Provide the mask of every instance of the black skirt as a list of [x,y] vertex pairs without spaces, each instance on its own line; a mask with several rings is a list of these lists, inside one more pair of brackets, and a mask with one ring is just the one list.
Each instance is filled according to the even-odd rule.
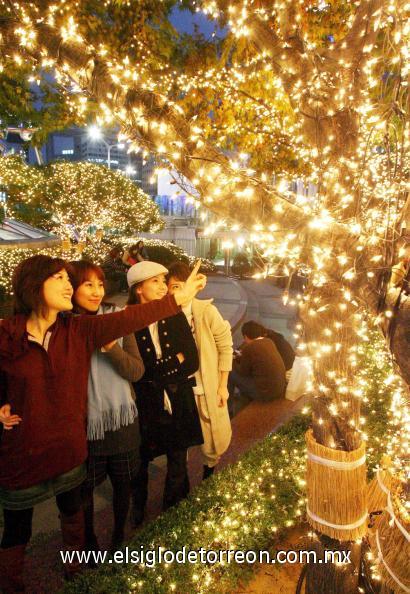
[[[139,382],[136,391],[137,396],[136,401],[138,407],[141,439],[141,458],[152,459],[167,452],[171,449],[183,449],[204,443],[198,412],[192,387],[192,382],[188,380],[184,383],[159,386],[152,382]],[[164,388],[171,402],[172,414],[164,410]]]

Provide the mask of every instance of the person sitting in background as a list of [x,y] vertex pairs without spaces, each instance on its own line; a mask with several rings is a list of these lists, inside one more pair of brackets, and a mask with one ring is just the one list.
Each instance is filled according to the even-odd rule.
[[285,339],[283,335],[271,329],[265,328],[265,336],[273,341],[278,351],[281,356],[285,366],[287,373],[292,367],[294,362],[295,356],[295,352],[293,348],[289,342]]
[[124,272],[125,270],[124,264],[123,264],[121,259],[122,257],[122,248],[119,246],[115,246],[109,251],[107,255],[104,259],[101,264],[101,268],[103,269],[105,273],[117,271]]
[[122,255],[122,260],[123,264],[127,267],[127,269],[134,265],[136,263],[136,259],[131,256],[131,247],[125,249]]
[[127,291],[128,287],[126,279],[126,267],[122,261],[122,248],[115,245],[101,263],[101,267],[104,272],[106,279],[114,283],[119,283],[119,291]]
[[138,262],[149,260],[149,255],[146,249],[142,240],[139,240],[135,246],[132,246],[131,251],[131,256]]
[[125,265],[130,267],[139,262],[145,261],[149,259],[148,253],[146,249],[142,240],[139,240],[137,243],[131,246],[126,250],[124,252],[122,260]]
[[[271,329],[265,327],[261,324],[252,320],[248,322],[261,327],[262,335],[272,340],[281,356],[284,363],[287,374],[291,371],[294,362],[295,356],[295,352],[293,348],[289,342],[285,339],[283,335]],[[241,345],[240,350],[247,344],[245,342]]]
[[[233,369],[230,374],[228,382],[230,410],[232,416],[252,400],[269,401],[284,396],[286,383],[285,375],[286,371],[284,363],[273,341],[265,336],[266,328],[253,321],[249,321],[242,325],[241,329],[245,343],[240,356],[235,359]],[[235,394],[235,388],[239,389],[239,395]]]

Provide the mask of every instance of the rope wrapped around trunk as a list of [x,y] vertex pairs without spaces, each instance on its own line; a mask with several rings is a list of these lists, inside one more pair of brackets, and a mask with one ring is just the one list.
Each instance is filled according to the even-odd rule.
[[374,531],[377,528],[381,520],[382,516],[381,512],[383,511],[387,504],[388,496],[393,482],[393,478],[389,468],[391,461],[384,457],[381,463],[381,467],[377,469],[376,474],[369,484],[368,487],[368,509],[371,516],[371,526]]
[[307,493],[308,497],[307,512],[308,520],[312,527],[321,533],[338,540],[351,541],[360,538],[366,534],[368,518],[367,501],[365,446],[363,442],[358,449],[348,452],[329,448],[317,443],[313,436],[312,430],[308,430],[306,434],[307,450]]
[[396,594],[410,594],[410,527],[408,523],[406,524],[400,515],[397,503],[400,485],[396,480],[388,492],[386,506],[376,528],[370,532],[370,541],[371,547],[378,564],[378,569],[384,584]]

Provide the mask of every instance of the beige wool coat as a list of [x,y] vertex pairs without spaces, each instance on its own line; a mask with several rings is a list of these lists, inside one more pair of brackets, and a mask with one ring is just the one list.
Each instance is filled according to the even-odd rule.
[[[233,346],[231,330],[229,322],[223,319],[217,308],[212,304],[212,300],[201,300],[194,298],[192,302],[192,312],[195,329],[195,335],[200,361],[199,369],[204,390],[204,396],[197,397],[200,419],[204,437],[204,444],[203,449],[204,453],[212,451],[215,456],[221,456],[227,449],[230,443],[232,434],[231,424],[227,405],[223,407],[218,407],[217,393],[219,382],[219,371],[232,371]],[[201,398],[205,398],[206,406],[201,406]]]

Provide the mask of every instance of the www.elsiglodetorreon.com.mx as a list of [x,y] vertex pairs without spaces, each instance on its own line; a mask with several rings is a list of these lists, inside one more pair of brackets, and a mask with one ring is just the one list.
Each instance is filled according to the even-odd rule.
[[242,564],[264,563],[275,564],[315,563],[324,564],[328,563],[349,564],[351,551],[329,551],[325,550],[323,556],[319,556],[315,550],[278,550],[273,552],[265,550],[239,550],[229,549],[215,550],[202,548],[191,550],[185,546],[175,551],[159,547],[147,550],[143,545],[138,548],[131,548],[127,546],[122,550],[115,551],[112,555],[107,551],[59,551],[63,563],[77,561],[84,564],[92,561],[97,564],[110,563],[121,563],[142,564],[149,568],[161,563],[168,564],[183,564],[187,563],[192,564],[200,563],[205,564],[233,563]]

